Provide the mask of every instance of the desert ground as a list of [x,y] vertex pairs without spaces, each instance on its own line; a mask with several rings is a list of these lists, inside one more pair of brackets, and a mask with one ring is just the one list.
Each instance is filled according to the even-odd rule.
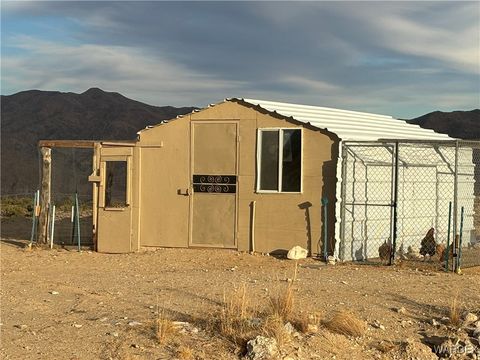
[[[225,250],[185,249],[159,249],[130,254],[101,254],[86,250],[79,252],[73,248],[39,249],[26,247],[26,241],[4,238],[1,243],[1,334],[0,357],[6,359],[239,359],[246,355],[246,341],[259,335],[277,338],[278,351],[270,358],[287,359],[436,359],[437,355],[455,358],[476,358],[480,353],[475,323],[467,324],[463,320],[467,312],[480,316],[480,268],[465,269],[462,275],[447,273],[431,268],[400,264],[396,266],[370,266],[355,264],[326,265],[317,259],[300,259],[295,281],[295,261]],[[261,324],[268,321],[274,300],[281,297],[291,289],[291,311],[282,322],[281,330],[269,330]],[[225,329],[224,315],[230,301],[240,299],[243,320],[253,324],[245,334],[235,334],[236,328]],[[331,327],[329,322],[336,311],[347,311],[364,325],[360,335],[345,334]],[[458,347],[436,354],[431,350],[441,343]],[[283,331],[288,321],[294,326]],[[452,319],[452,314],[458,314],[461,319]]]

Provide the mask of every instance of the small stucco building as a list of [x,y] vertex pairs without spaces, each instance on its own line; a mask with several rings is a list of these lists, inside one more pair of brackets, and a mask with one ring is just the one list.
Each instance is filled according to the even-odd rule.
[[[99,142],[95,144],[94,171],[90,178],[94,185],[94,222],[97,251],[115,253],[136,251],[143,247],[206,247],[225,248],[266,253],[285,251],[295,245],[307,248],[312,255],[319,254],[325,225],[333,235],[335,223],[335,196],[338,137],[331,132],[267,110],[246,100],[230,99],[223,102],[178,118],[140,131],[136,142]],[[321,198],[331,195],[329,221],[324,223]]]
[[[330,254],[343,259],[359,260],[378,255],[378,244],[393,237],[391,204],[399,202],[388,189],[384,199],[378,194],[392,186],[392,149],[388,143],[357,148],[354,162],[347,161],[354,152],[341,145],[347,141],[377,141],[381,139],[400,139],[428,141],[452,141],[449,137],[388,116],[328,108],[259,100],[231,98],[194,112],[139,131],[135,142],[94,142],[94,170],[89,179],[94,185],[94,239],[98,251],[112,253],[131,252],[146,247],[203,247],[224,248],[265,253],[281,253],[296,245],[306,248],[311,256]],[[412,231],[402,219],[411,219],[411,211],[418,207],[415,192],[443,183],[438,174],[445,174],[446,160],[441,150],[431,150],[436,162],[427,166],[433,172],[429,178],[431,185],[416,181],[416,170],[425,173],[424,158],[400,158],[401,167],[398,171],[404,179],[411,175],[412,181],[402,183],[402,207],[397,206],[395,215],[401,227],[394,232],[405,235],[402,241],[418,241],[432,224],[445,222],[444,205],[435,191],[417,219],[426,223]],[[361,212],[349,202],[349,192],[354,201],[376,200],[384,205],[383,218],[366,206]],[[369,163],[374,146],[384,152],[385,162]],[[426,215],[432,203],[437,208]],[[366,175],[370,167],[368,182]]]

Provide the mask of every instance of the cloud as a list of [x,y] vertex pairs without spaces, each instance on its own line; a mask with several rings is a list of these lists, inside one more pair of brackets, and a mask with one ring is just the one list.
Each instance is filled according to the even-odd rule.
[[198,104],[204,104],[212,100],[209,94],[220,89],[234,94],[246,84],[240,81],[227,81],[193,71],[180,64],[174,63],[158,55],[153,56],[138,48],[119,46],[103,46],[92,44],[85,44],[78,46],[54,43],[27,36],[19,36],[14,39],[17,47],[29,53],[29,57],[17,56],[5,56],[2,66],[8,69],[3,78],[7,86],[52,90],[67,89],[74,91],[83,91],[92,86],[98,86],[106,90],[117,91],[123,89],[122,93],[127,96],[137,97],[153,104],[158,104],[191,105],[191,100]]
[[[55,90],[82,91],[91,86],[98,86],[153,104],[194,105],[200,106],[226,97],[239,96],[305,103],[387,113],[403,117],[415,116],[430,110],[480,107],[478,96],[480,90],[479,63],[479,4],[471,2],[274,2],[115,2],[46,2],[26,3],[10,9],[2,17],[2,88],[16,91],[37,87]],[[34,24],[46,24],[57,18],[58,38],[52,39],[52,31],[42,32],[42,25],[30,30],[14,25],[18,19]]]

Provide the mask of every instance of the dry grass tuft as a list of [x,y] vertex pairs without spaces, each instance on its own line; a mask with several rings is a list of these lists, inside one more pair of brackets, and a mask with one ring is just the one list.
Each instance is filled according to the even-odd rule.
[[452,300],[449,310],[449,320],[450,324],[456,326],[460,325],[461,321],[460,307],[458,301],[458,294],[456,294]]
[[172,321],[166,318],[165,317],[163,312],[160,316],[160,313],[159,315],[155,322],[155,335],[157,340],[159,344],[164,344],[168,342],[176,332],[176,329]]
[[271,315],[266,318],[262,329],[264,334],[268,337],[274,338],[276,340],[277,344],[280,348],[286,344],[291,340],[291,335],[285,327],[284,320],[280,316],[276,315]]
[[372,344],[373,347],[379,351],[383,353],[388,353],[399,348],[399,344],[397,344],[389,340],[383,340]]
[[246,285],[244,284],[239,288],[234,290],[228,294],[224,294],[224,299],[221,311],[217,319],[211,325],[223,336],[237,344],[244,344],[253,331],[257,330],[256,326],[252,323],[251,319],[255,316],[255,313],[251,307],[251,300],[247,292]]
[[194,358],[193,354],[193,350],[190,347],[182,345],[177,349],[177,355],[178,359],[185,360],[190,360]]
[[295,301],[295,296],[293,286],[292,287],[293,282],[287,285],[283,291],[279,291],[275,294],[270,297],[270,314],[277,316],[281,318],[286,321],[290,320],[294,311]]
[[349,311],[342,310],[335,313],[329,321],[325,322],[325,325],[330,331],[349,336],[358,337],[362,336],[366,330],[366,326],[365,322],[357,318],[355,314]]

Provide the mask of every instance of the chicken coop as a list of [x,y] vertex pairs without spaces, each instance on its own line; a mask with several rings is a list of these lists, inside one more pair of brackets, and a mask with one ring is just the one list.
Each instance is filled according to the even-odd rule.
[[[463,248],[464,265],[478,265],[480,238],[480,210],[478,204],[480,193],[479,184],[480,144],[472,142],[417,140],[380,140],[373,142],[344,142],[342,149],[343,158],[341,219],[338,249],[339,257],[344,260],[360,260],[365,261],[390,256],[401,259],[424,260],[434,256],[441,257],[439,249],[444,249],[450,244],[461,254]],[[382,257],[382,245],[385,253]],[[390,261],[386,258],[380,260]]]
[[[343,261],[391,260],[397,257],[430,257],[439,253],[437,247],[450,241],[459,249],[461,244],[469,249],[477,247],[480,239],[479,202],[479,142],[466,143],[390,116],[322,107],[249,99],[231,98],[183,116],[140,130],[135,141],[42,141],[39,145],[43,150],[60,146],[89,147],[93,152],[91,173],[88,177],[92,191],[92,241],[97,251],[115,253],[132,252],[148,247],[210,247],[269,253],[281,253],[296,245],[304,247],[310,255],[326,259],[329,255]],[[43,175],[42,188],[49,190],[48,168]],[[51,166],[44,160],[44,168]]]

